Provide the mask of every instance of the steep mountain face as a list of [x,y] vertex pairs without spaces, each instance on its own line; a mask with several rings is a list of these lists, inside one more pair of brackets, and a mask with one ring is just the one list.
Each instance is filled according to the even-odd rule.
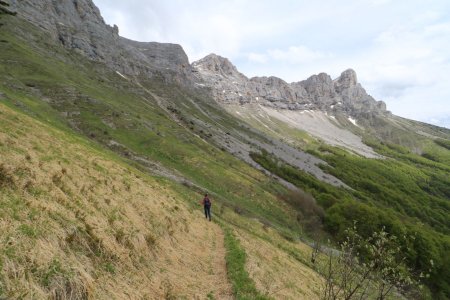
[[303,131],[328,144],[345,148],[350,151],[370,158],[381,157],[363,142],[363,138],[375,139],[404,146],[420,155],[424,150],[423,141],[430,138],[447,138],[450,132],[448,129],[398,117],[386,110],[386,104],[382,101],[377,101],[367,93],[358,81],[356,73],[353,69],[346,70],[334,80],[326,73],[315,74],[302,81],[288,83],[277,77],[259,77],[247,78],[227,59],[211,53],[204,58],[192,63],[192,73],[196,87],[205,87],[218,104],[232,114],[271,136],[295,145],[296,133],[289,134],[285,127]]
[[170,81],[188,85],[190,81],[190,67],[187,55],[180,45],[165,43],[148,43],[132,41],[119,36],[119,30],[116,24],[112,27],[106,24],[100,14],[99,10],[91,0],[74,0],[64,1],[44,0],[40,1],[24,0],[11,0],[11,8],[18,12],[18,16],[25,19],[46,31],[53,41],[59,42],[65,47],[76,51],[92,60],[102,62],[117,71],[125,75],[152,77],[158,76]]
[[211,87],[215,98],[222,104],[238,104],[255,103],[274,108],[296,110],[321,110],[334,113],[344,113],[349,116],[356,116],[362,113],[387,114],[385,102],[374,100],[357,81],[357,76],[354,70],[349,69],[343,72],[340,77],[332,80],[330,76],[324,73],[312,76],[305,80],[289,84],[278,77],[254,77],[249,79],[238,71],[234,65],[227,59],[211,53],[206,57],[192,64],[198,82],[205,82],[207,86]]
[[[48,34],[48,38],[43,38],[47,44],[49,39],[56,43],[56,48],[62,46],[67,49],[78,53],[92,61],[101,63],[96,70],[112,69],[120,74],[114,74],[115,79],[102,79],[102,83],[113,81],[116,86],[126,85],[122,90],[132,89],[141,97],[154,99],[151,105],[159,107],[162,113],[166,113],[176,122],[190,128],[198,128],[195,133],[205,137],[217,146],[253,166],[262,169],[250,158],[250,153],[263,149],[275,153],[291,164],[333,185],[344,186],[338,179],[323,172],[318,166],[324,162],[305,152],[251,130],[243,130],[243,126],[234,121],[232,127],[227,119],[231,117],[213,101],[214,107],[209,106],[202,97],[196,97],[197,87],[204,85],[198,81],[181,46],[154,42],[143,43],[119,37],[117,28],[106,25],[97,8],[90,0],[68,1],[54,1],[46,0],[38,3],[31,1],[15,1],[12,6],[18,13],[18,17],[26,20],[38,26]],[[34,93],[45,96],[50,105],[66,118],[71,127],[88,135],[96,135],[100,142],[121,153],[132,153],[132,158],[140,163],[146,160],[121,143],[114,139],[101,139],[94,133],[83,117],[90,112],[79,106],[87,97],[92,104],[102,102],[93,97],[89,97],[71,87],[65,87],[56,93],[56,86],[46,91],[38,84],[32,83]],[[224,77],[228,74],[239,74],[233,64],[216,62],[207,67],[214,68],[218,65],[224,66],[220,71]],[[181,87],[185,90],[178,94],[174,92],[170,96],[164,95],[166,86],[161,87],[149,86],[155,83],[160,84],[162,78],[163,84],[176,84],[171,90],[176,91]],[[102,123],[113,129],[118,128],[108,115],[102,115]],[[29,41],[34,39],[33,34],[24,31],[19,34]],[[33,41],[34,48],[41,48],[40,41]],[[68,58],[55,51],[54,55],[66,60]],[[183,112],[184,108],[194,106],[194,111]],[[153,168],[159,163],[152,162],[152,172],[161,174]],[[164,176],[175,177],[171,172],[164,171]],[[293,185],[278,179],[292,189]],[[44,52],[54,51],[49,47]],[[110,110],[107,106],[99,110]],[[143,108],[139,107],[138,111],[143,112]]]
[[267,127],[272,129],[266,133],[279,139],[285,139],[292,140],[280,126],[280,122],[292,128],[300,129],[329,144],[343,147],[351,151],[367,157],[380,157],[372,149],[363,143],[360,134],[362,130],[371,129],[371,124],[361,124],[366,119],[383,119],[390,118],[391,114],[386,110],[385,102],[375,100],[369,96],[358,81],[355,71],[350,69],[345,71],[335,80],[325,73],[314,75],[305,80],[289,84],[278,77],[258,77],[248,78],[237,70],[235,66],[227,59],[211,53],[206,57],[192,64],[193,74],[198,86],[204,86],[208,87],[213,98],[230,113],[252,124],[265,132]]

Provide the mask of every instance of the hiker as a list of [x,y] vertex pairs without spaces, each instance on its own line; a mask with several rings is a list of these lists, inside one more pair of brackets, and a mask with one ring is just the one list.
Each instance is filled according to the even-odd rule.
[[210,222],[211,220],[211,215],[210,211],[211,205],[211,201],[208,196],[208,194],[205,194],[204,198],[203,198],[202,202],[201,202],[204,207],[205,216],[208,220],[208,217]]

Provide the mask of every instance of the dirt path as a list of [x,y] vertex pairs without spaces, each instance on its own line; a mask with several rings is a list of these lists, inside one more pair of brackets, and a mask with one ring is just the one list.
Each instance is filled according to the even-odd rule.
[[160,245],[164,250],[158,257],[155,263],[156,271],[153,278],[155,278],[154,287],[158,286],[161,293],[154,298],[162,297],[168,299],[233,299],[232,288],[228,280],[227,275],[225,259],[224,235],[221,229],[217,224],[207,221],[198,214],[197,218],[190,223],[188,232],[182,232],[167,239]]
[[227,277],[227,273],[225,257],[224,236],[223,232],[220,227],[215,224],[210,224],[214,226],[207,227],[209,228],[205,232],[205,240],[210,242],[205,244],[210,250],[209,254],[205,252],[205,257],[208,261],[211,273],[208,276],[212,283],[213,282],[216,289],[213,294],[216,299],[233,299],[232,293],[232,289]]

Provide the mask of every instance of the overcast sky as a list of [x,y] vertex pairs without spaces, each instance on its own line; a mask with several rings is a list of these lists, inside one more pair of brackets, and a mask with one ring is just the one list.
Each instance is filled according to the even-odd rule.
[[213,53],[229,58],[245,76],[277,76],[289,82],[303,80],[313,74],[325,72],[336,78],[344,69],[353,68],[357,73],[358,79],[369,94],[378,100],[383,100],[394,114],[450,128],[450,1],[404,0],[328,0],[324,1],[260,0],[94,0],[107,24],[117,24],[121,36],[141,41],[171,42],[181,44],[187,53],[191,62]]

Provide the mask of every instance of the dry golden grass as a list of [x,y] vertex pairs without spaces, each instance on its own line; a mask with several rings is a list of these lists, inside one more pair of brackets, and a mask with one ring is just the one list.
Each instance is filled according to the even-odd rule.
[[[11,298],[52,299],[206,299],[208,294],[217,299],[233,299],[231,287],[227,279],[222,230],[215,224],[204,219],[201,210],[192,210],[185,200],[196,202],[200,199],[183,199],[166,184],[130,167],[111,154],[106,154],[78,138],[35,121],[0,104],[0,233],[0,271],[1,292]],[[277,299],[316,299],[320,276],[297,260],[283,247],[293,249],[308,259],[311,249],[305,244],[288,242],[275,231],[256,220],[243,218],[227,210],[223,217],[233,224],[239,224],[235,232],[247,254],[247,270],[261,292]]]
[[193,212],[179,196],[164,184],[133,169],[111,156],[106,155],[74,137],[37,122],[0,104],[0,245],[1,289],[8,298],[47,299],[205,299],[209,292],[217,299],[231,299],[231,288],[227,280],[224,258],[223,235],[218,226],[203,219],[200,210]]
[[238,231],[237,235],[247,254],[247,258],[246,269],[250,276],[255,282],[257,288],[260,292],[276,299],[319,299],[318,291],[319,291],[322,278],[313,270],[302,264],[283,250],[264,240],[253,237],[244,231]]
[[231,224],[235,224],[234,232],[247,255],[246,265],[245,267],[250,277],[254,280],[256,287],[261,293],[275,299],[319,299],[320,291],[323,284],[323,277],[299,260],[306,262],[310,260],[312,248],[305,244],[300,242],[290,242],[280,235],[277,231],[255,219],[245,219],[238,216],[230,210],[226,210],[224,216]]

